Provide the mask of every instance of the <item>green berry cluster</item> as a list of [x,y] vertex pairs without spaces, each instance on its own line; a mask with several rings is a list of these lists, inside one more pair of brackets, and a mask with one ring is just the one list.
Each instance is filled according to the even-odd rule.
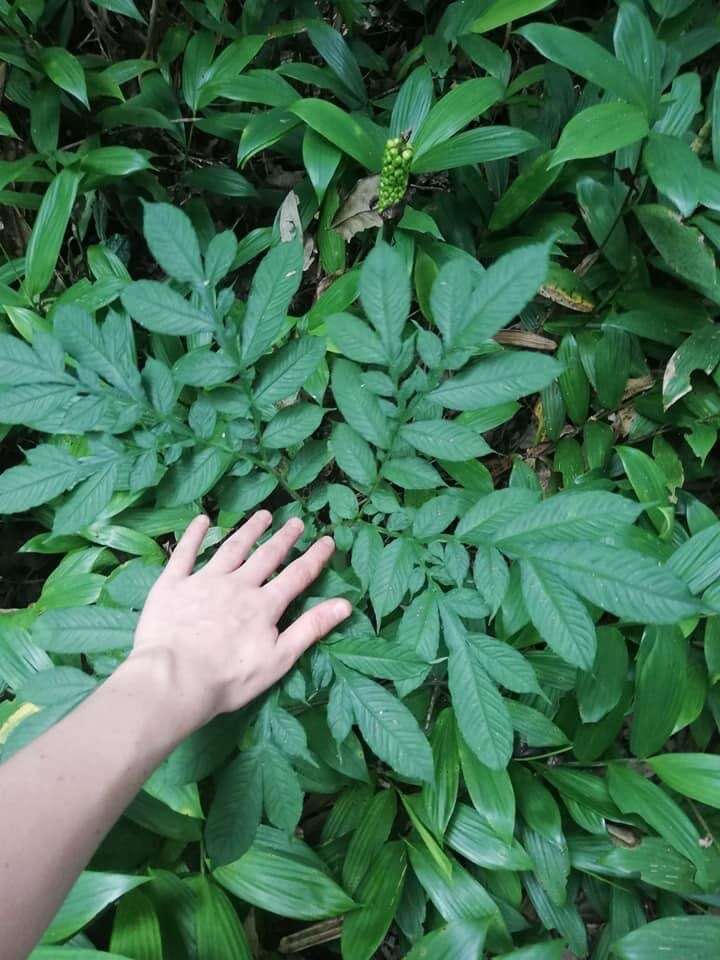
[[412,147],[400,137],[387,140],[384,148],[378,197],[378,210],[382,211],[403,199],[407,189],[411,162],[413,154]]

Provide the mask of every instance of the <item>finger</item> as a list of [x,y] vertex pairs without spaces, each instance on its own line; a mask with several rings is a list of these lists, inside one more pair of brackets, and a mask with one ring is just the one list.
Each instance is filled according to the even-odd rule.
[[246,559],[251,549],[261,535],[270,525],[272,521],[272,516],[269,511],[263,510],[256,513],[230,536],[226,539],[204,569],[217,573],[229,573],[237,569]]
[[278,576],[269,582],[263,591],[271,602],[279,617],[288,605],[315,581],[334,552],[335,544],[331,537],[324,537],[315,543],[300,557],[287,566]]
[[352,608],[348,601],[343,599],[333,599],[322,602],[303,614],[284,631],[280,635],[278,639],[278,652],[288,657],[288,669],[302,654],[306,650],[321,638],[325,636],[351,614]]
[[297,518],[292,518],[267,541],[258,548],[243,565],[241,572],[243,580],[258,586],[273,574],[285,559],[292,547],[302,534],[304,526],[301,520]]
[[201,545],[210,525],[209,517],[202,515],[198,515],[191,521],[172,553],[166,567],[166,572],[174,576],[187,576],[191,574]]

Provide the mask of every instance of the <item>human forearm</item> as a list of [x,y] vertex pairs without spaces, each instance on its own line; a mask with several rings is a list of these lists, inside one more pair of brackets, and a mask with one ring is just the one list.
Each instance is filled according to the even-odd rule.
[[94,694],[47,733],[0,767],[0,792],[2,811],[0,826],[0,960],[24,960],[53,917],[76,878],[110,827],[117,820],[157,765],[199,721],[195,704],[184,704],[173,684],[172,664],[169,655],[157,652],[133,654]]

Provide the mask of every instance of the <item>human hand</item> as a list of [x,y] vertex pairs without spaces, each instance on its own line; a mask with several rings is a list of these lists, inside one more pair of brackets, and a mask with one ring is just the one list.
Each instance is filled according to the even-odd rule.
[[273,518],[268,511],[259,511],[227,539],[203,568],[193,574],[194,563],[210,522],[207,517],[196,516],[177,545],[163,573],[150,592],[136,630],[133,650],[127,662],[151,664],[161,672],[190,730],[196,728],[220,713],[241,708],[281,678],[307,648],[334,628],[352,612],[347,599],[321,601],[280,633],[276,625],[287,608],[318,576],[334,551],[332,538],[322,538],[271,580],[304,530],[300,519],[291,519],[265,543],[250,552]]

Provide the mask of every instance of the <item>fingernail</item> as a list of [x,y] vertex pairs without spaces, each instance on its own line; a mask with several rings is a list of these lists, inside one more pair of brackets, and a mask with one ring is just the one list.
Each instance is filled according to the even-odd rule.
[[272,521],[272,514],[267,510],[260,510],[255,515],[258,520],[266,524]]
[[326,545],[331,546],[334,550],[335,546],[335,540],[330,536],[322,537],[320,542]]
[[335,605],[335,611],[339,617],[346,618],[350,615],[352,611],[352,607],[350,603],[346,600],[339,600]]
[[304,524],[302,520],[296,517],[290,519],[287,524],[288,528],[294,531],[302,531],[304,528]]

